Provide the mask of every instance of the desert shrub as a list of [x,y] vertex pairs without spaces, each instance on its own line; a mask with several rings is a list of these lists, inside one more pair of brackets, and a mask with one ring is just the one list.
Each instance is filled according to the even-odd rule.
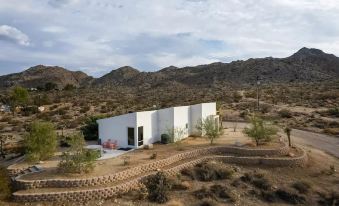
[[53,123],[47,122],[35,121],[30,125],[29,129],[29,133],[24,136],[24,142],[26,149],[26,156],[27,160],[32,161],[36,161],[43,160],[47,159],[53,155],[56,149],[57,143],[57,137]]
[[147,177],[143,180],[143,182],[147,189],[148,193],[148,199],[153,202],[162,203],[164,203],[168,201],[169,200],[168,195],[168,191],[169,191],[171,187],[171,183],[170,181],[163,172],[159,172],[155,174]]
[[307,182],[303,181],[298,181],[294,183],[293,183],[292,187],[299,191],[301,193],[306,193],[311,189],[311,185]]
[[216,201],[209,199],[203,199],[202,202],[199,203],[198,206],[216,206],[220,204],[216,203]]
[[156,152],[154,153],[150,156],[150,159],[156,159],[157,157],[157,153]]
[[270,188],[271,188],[271,184],[268,179],[264,178],[257,178],[253,180],[252,179],[252,184],[256,187],[260,189],[267,190]]
[[203,187],[200,189],[193,192],[193,194],[196,198],[201,199],[209,198],[217,200],[219,198],[226,200],[228,200],[232,202],[236,202],[237,201],[237,197],[235,193],[231,190],[230,191],[227,187],[217,184],[213,185],[209,188]]
[[325,128],[323,131],[323,132],[328,134],[331,135],[339,135],[339,128]]
[[293,192],[286,189],[278,189],[275,193],[280,199],[288,203],[293,204],[304,204],[306,201],[305,197],[297,194]]
[[263,173],[259,173],[255,172],[253,173],[246,173],[242,176],[240,178],[243,182],[250,183],[256,187],[263,190],[267,190],[271,188],[272,186],[270,182],[265,176]]
[[338,191],[333,191],[328,194],[322,193],[319,194],[320,198],[320,200],[318,200],[319,205],[324,206],[338,206],[339,204],[339,195]]
[[273,107],[268,104],[261,104],[260,107],[260,111],[264,114],[270,112],[272,108]]
[[278,111],[279,116],[283,118],[291,118],[292,117],[292,113],[287,109],[280,109],[282,110]]
[[167,134],[161,134],[161,142],[162,144],[166,144],[170,143],[170,136]]
[[71,91],[76,89],[76,86],[75,86],[71,84],[68,84],[62,89],[66,91]]
[[90,106],[87,105],[85,106],[80,109],[80,113],[85,113],[89,111],[90,110]]
[[25,106],[27,107],[23,107],[22,111],[21,109],[21,114],[24,116],[29,116],[35,114],[39,112],[38,109],[38,107],[36,106]]
[[261,191],[261,196],[264,201],[272,203],[277,201],[277,197],[274,191]]
[[82,134],[76,134],[67,139],[66,140],[70,146],[68,150],[62,153],[61,160],[58,166],[59,167],[59,171],[63,173],[87,173],[91,171],[94,167],[94,162],[99,156],[97,152],[93,150],[86,149],[84,148],[85,144],[84,138]]
[[193,192],[194,196],[199,199],[210,198],[214,196],[212,192],[207,188],[203,186],[202,188]]
[[2,122],[11,122],[12,118],[11,116],[3,116],[0,120]]
[[11,187],[10,178],[9,176],[6,168],[2,166],[0,166],[0,200],[4,200],[9,198],[11,194]]
[[339,107],[335,108],[332,108],[327,110],[327,113],[332,116],[339,117]]
[[85,140],[98,140],[98,123],[96,121],[102,117],[97,116],[93,116],[88,118],[85,121],[85,125],[80,128],[84,136]]
[[274,127],[268,124],[262,119],[256,116],[253,116],[251,119],[251,123],[250,128],[247,128],[247,127],[242,131],[246,134],[254,140],[255,140],[257,147],[260,143],[264,142],[268,142],[272,140],[272,136],[273,136],[277,133],[277,129]]
[[186,169],[181,172],[183,175],[187,175],[193,179],[201,181],[210,181],[214,180],[227,179],[231,178],[234,173],[234,170],[225,166],[224,164],[220,163],[213,162],[210,162],[206,163],[200,164],[192,168]]
[[47,82],[44,86],[44,90],[47,91],[54,90],[58,89],[58,85],[52,82]]

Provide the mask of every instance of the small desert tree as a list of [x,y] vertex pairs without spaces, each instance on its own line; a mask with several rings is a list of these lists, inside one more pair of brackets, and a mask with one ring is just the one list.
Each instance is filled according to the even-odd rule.
[[14,116],[15,112],[15,108],[18,106],[25,106],[27,103],[29,99],[29,95],[28,90],[22,87],[18,86],[16,88],[15,86],[11,92],[10,99],[10,103],[13,114]]
[[24,141],[26,148],[26,156],[27,160],[31,161],[35,161],[44,160],[52,156],[54,153],[56,149],[57,143],[57,137],[54,126],[53,124],[49,122],[44,122],[36,121],[31,124],[29,129],[29,133],[25,135],[24,140]]
[[79,134],[75,134],[69,138],[68,138],[67,142],[70,146],[68,150],[64,152],[63,153],[61,157],[62,159],[59,164],[59,171],[65,173],[86,173],[91,171],[94,167],[94,161],[99,157],[99,153],[95,151],[84,148],[85,144],[84,138],[82,134],[78,133]]
[[210,144],[212,145],[215,139],[220,137],[223,133],[223,128],[219,126],[218,121],[215,121],[215,117],[211,116],[204,119],[200,120],[199,120],[196,126],[196,128],[201,134],[201,135],[206,137],[210,140]]
[[254,116],[251,117],[251,124],[250,128],[245,128],[243,132],[253,139],[255,140],[257,146],[262,142],[268,142],[272,140],[272,136],[277,134],[277,130],[275,127],[268,124],[262,119],[254,115]]
[[284,130],[284,131],[286,134],[288,138],[289,145],[291,148],[291,138],[290,137],[292,129],[290,127],[286,127]]

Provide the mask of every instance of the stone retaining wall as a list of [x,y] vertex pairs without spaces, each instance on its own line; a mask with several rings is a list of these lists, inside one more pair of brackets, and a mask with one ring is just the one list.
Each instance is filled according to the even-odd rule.
[[235,154],[243,156],[263,156],[280,155],[284,155],[288,154],[289,150],[288,146],[284,142],[282,147],[273,149],[257,149],[237,147],[225,146],[204,148],[181,153],[170,157],[165,159],[160,160],[145,164],[129,169],[116,173],[108,175],[89,178],[77,179],[56,179],[34,180],[28,180],[20,179],[23,175],[17,177],[14,185],[16,189],[48,188],[49,187],[58,188],[81,187],[86,187],[100,185],[105,185],[119,181],[124,180],[150,172],[170,165],[180,161],[206,155],[216,155],[231,154]]
[[[57,201],[61,202],[68,201],[84,202],[95,199],[104,199],[116,196],[117,195],[125,193],[131,190],[140,188],[142,184],[141,185],[141,180],[145,177],[152,174],[156,173],[155,171],[147,175],[139,177],[118,185],[110,187],[105,187],[97,189],[92,189],[73,191],[58,192],[40,193],[30,193],[24,194],[19,192],[12,194],[15,201],[25,202],[46,201]],[[254,157],[221,156],[207,156],[184,163],[163,171],[170,176],[174,176],[182,170],[203,162],[205,161],[212,160],[222,161],[227,163],[248,164],[259,164],[275,166],[287,166],[291,167],[300,166],[304,166],[307,162],[307,155],[304,150],[302,156],[291,158],[276,158]]]

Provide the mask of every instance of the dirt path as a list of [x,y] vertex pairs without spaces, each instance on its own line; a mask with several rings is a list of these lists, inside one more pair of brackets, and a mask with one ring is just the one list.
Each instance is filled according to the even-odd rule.
[[[303,145],[311,146],[326,152],[338,158],[339,158],[339,138],[323,134],[322,134],[306,131],[295,129],[293,129],[291,134],[292,140],[292,142]],[[233,128],[235,124],[232,122],[223,122],[223,126],[229,128]],[[240,129],[244,128],[249,123],[245,123],[241,122],[242,123],[237,123],[237,128]],[[282,132],[278,133],[283,137],[287,136]]]

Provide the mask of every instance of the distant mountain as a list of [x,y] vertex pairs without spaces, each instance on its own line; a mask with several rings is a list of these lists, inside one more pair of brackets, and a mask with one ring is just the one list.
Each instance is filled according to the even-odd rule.
[[122,68],[113,71],[107,75],[96,80],[96,85],[109,85],[140,86],[147,85],[148,87],[164,85],[168,85],[174,82],[190,86],[200,86],[204,87],[222,84],[234,84],[239,85],[255,83],[257,75],[262,82],[273,83],[305,82],[324,81],[339,78],[339,58],[331,54],[327,54],[320,50],[314,49],[303,48],[291,56],[286,58],[275,58],[269,57],[265,58],[249,59],[245,61],[234,61],[230,63],[220,63],[220,62],[204,65],[189,67],[178,68],[173,66],[168,67],[155,72],[140,72],[134,69],[125,73],[131,74],[126,77],[119,72]]
[[133,78],[140,73],[138,70],[128,66],[124,66],[115,70],[113,70],[109,73],[93,81],[93,84],[96,85],[117,85],[126,83],[126,81]]
[[72,84],[76,86],[101,87],[113,86],[138,87],[143,87],[147,88],[160,86],[169,87],[177,85],[185,85],[191,87],[211,87],[223,84],[241,85],[248,84],[255,84],[257,75],[262,82],[273,83],[308,82],[335,80],[339,78],[339,58],[332,54],[328,54],[318,49],[303,48],[294,54],[285,58],[273,58],[271,57],[234,61],[230,63],[223,63],[219,62],[210,64],[191,67],[178,68],[173,66],[167,67],[155,72],[141,72],[134,68],[127,66],[119,68],[99,78],[93,78],[88,76],[82,72],[72,72],[60,67],[50,67],[39,65],[20,73],[0,76],[0,87],[6,87],[14,85],[22,85],[28,87],[34,87],[49,82],[53,82],[61,86],[68,84]]
[[16,85],[18,85],[30,88],[35,88],[40,86],[43,87],[47,83],[51,82],[57,84],[59,88],[62,88],[68,84],[71,84],[78,87],[82,85],[85,82],[89,81],[93,77],[90,77],[86,74],[84,72],[78,71],[73,72],[61,67],[55,66],[51,66],[37,65],[26,70],[22,72],[18,73],[9,74],[9,75],[0,76],[0,87],[10,87]]

